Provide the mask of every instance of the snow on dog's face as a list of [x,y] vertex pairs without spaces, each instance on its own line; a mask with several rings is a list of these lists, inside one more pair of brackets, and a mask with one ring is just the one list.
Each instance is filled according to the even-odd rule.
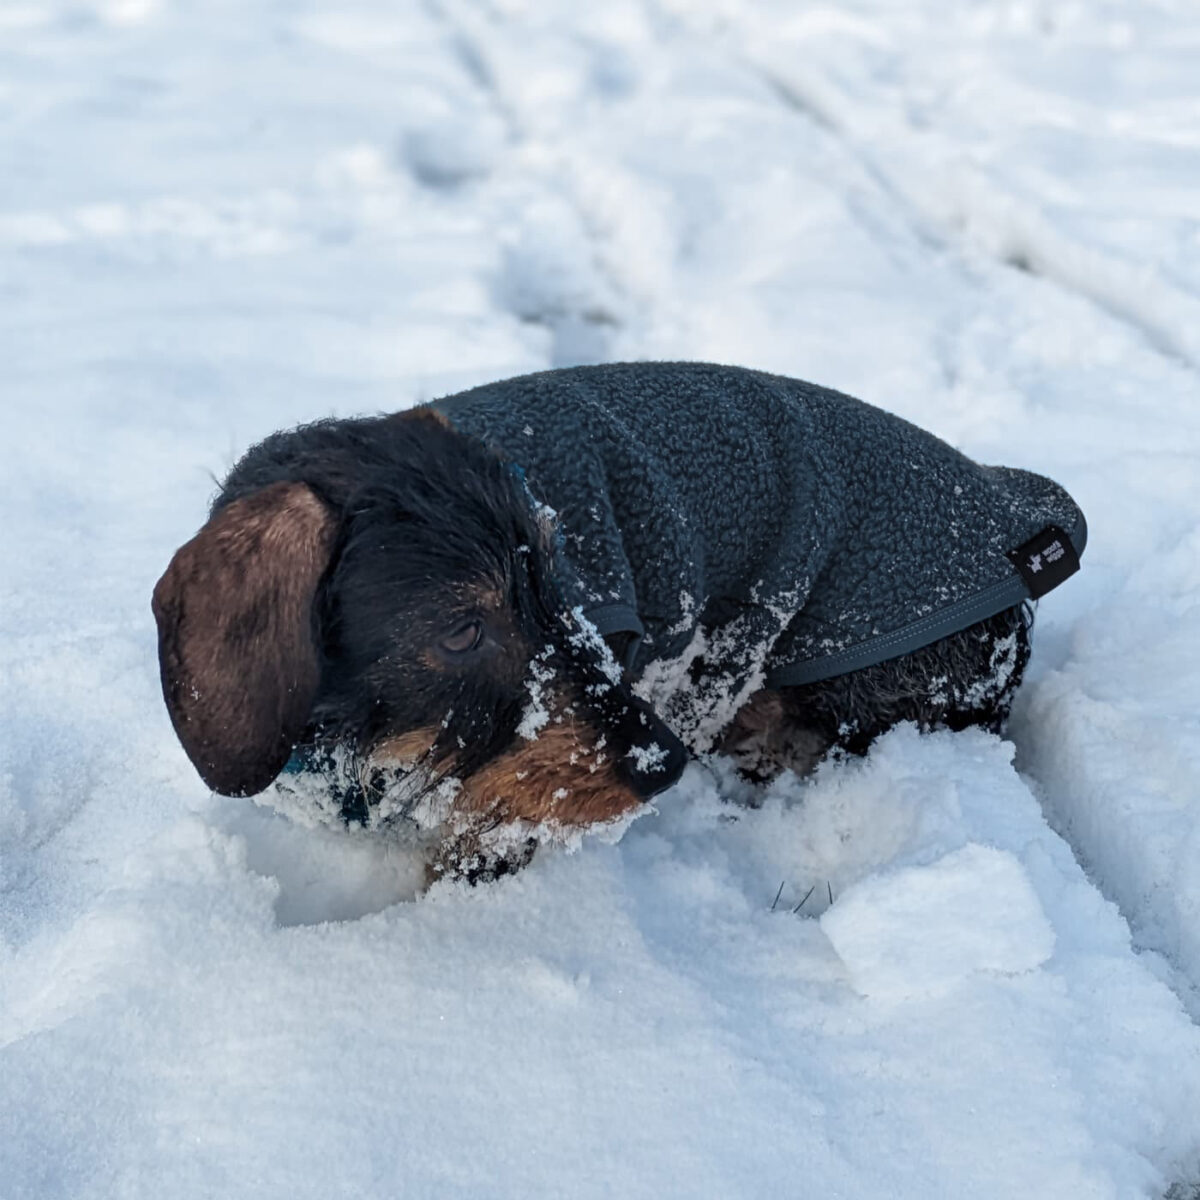
[[247,796],[266,789],[290,761],[312,771],[342,763],[343,810],[366,823],[377,813],[412,811],[434,790],[448,800],[448,816],[456,832],[524,823],[563,830],[614,820],[675,780],[684,755],[659,721],[625,686],[607,648],[578,613],[569,611],[557,582],[554,532],[517,475],[483,446],[456,433],[428,412],[370,421],[327,422],[270,438],[235,467],[207,525],[178,552],[154,591],[164,697],[178,736],[203,779],[219,793]]

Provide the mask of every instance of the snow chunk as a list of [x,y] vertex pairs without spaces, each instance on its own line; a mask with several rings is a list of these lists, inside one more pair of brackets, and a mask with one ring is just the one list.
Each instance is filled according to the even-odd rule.
[[663,770],[670,756],[668,751],[656,742],[644,747],[636,746],[631,747],[626,756],[634,762],[636,768],[640,773],[647,774],[654,771]]
[[518,735],[526,741],[536,740],[541,730],[549,724],[551,715],[547,705],[547,685],[554,679],[554,670],[546,661],[553,653],[553,646],[547,646],[529,665],[529,675],[526,681],[528,702],[517,730]]
[[1012,854],[973,842],[929,865],[874,875],[851,888],[821,917],[821,925],[860,993],[889,1002],[945,993],[976,972],[1018,973],[1034,970],[1052,955],[1056,938],[1023,867]]
[[615,659],[610,648],[595,625],[584,612],[582,606],[575,606],[571,613],[576,629],[569,637],[570,644],[577,649],[589,651],[595,663],[603,675],[613,684],[621,683],[622,669]]

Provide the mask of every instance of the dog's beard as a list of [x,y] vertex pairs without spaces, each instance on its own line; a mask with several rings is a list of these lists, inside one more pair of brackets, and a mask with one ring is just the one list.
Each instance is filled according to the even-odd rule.
[[318,825],[338,827],[364,823],[366,804],[359,780],[361,769],[350,747],[339,744],[306,743],[296,747],[283,770],[272,785],[255,800],[264,803],[306,826]]
[[447,762],[435,767],[432,748],[409,764],[379,763],[340,742],[311,742],[297,747],[283,772],[264,796],[265,801],[303,824],[376,829],[410,824],[415,830],[431,830],[446,821],[461,785]]

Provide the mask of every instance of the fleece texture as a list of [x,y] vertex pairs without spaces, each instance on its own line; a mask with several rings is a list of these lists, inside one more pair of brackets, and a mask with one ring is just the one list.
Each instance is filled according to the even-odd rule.
[[458,431],[483,440],[523,473],[532,497],[557,513],[567,597],[604,635],[631,634],[626,667],[693,749],[704,750],[753,689],[815,682],[906,653],[1030,598],[1031,589],[1008,555],[1050,526],[1065,532],[1076,556],[1083,551],[1087,528],[1080,510],[1060,485],[1028,471],[979,465],[924,430],[862,401],[802,381],[734,367],[699,363],[632,363],[571,368],[506,379],[432,402]]

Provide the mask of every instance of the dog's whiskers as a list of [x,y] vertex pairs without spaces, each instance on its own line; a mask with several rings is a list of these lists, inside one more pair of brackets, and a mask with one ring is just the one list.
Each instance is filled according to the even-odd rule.
[[[417,755],[403,767],[372,764],[369,759],[358,759],[359,782],[368,806],[375,812],[377,822],[384,824],[400,819],[411,820],[418,825],[425,824],[418,811],[421,807],[437,799],[440,790],[451,778],[452,757],[445,754],[435,738]],[[441,729],[447,728],[453,715],[450,709],[441,723]]]

